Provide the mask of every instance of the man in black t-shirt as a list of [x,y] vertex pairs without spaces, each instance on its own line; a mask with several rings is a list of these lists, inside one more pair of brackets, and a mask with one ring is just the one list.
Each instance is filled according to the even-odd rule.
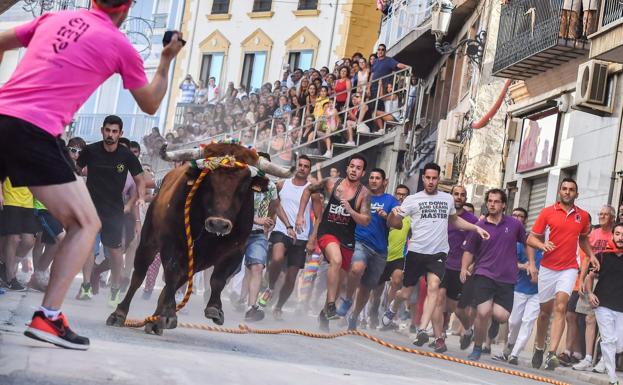
[[588,298],[591,306],[595,308],[595,314],[601,337],[601,346],[602,356],[609,379],[609,384],[619,384],[616,373],[616,353],[623,353],[623,296],[620,295],[623,291],[623,251],[623,223],[619,223],[614,226],[612,239],[604,252],[596,256],[600,260],[599,279],[593,293],[592,290],[595,273],[591,272],[584,283],[584,288],[588,293]]
[[[128,172],[132,175],[137,187],[139,198],[136,205],[144,205],[144,188],[143,171],[139,161],[127,147],[119,145],[119,139],[123,134],[123,122],[118,116],[110,115],[105,118],[101,131],[103,136],[103,140],[89,145],[82,151],[77,161],[79,168],[87,167],[87,187],[93,201],[102,224],[100,235],[102,244],[105,248],[105,254],[110,258],[111,266],[111,294],[109,302],[109,306],[116,306],[120,300],[119,291],[123,261],[122,239],[124,207],[123,192]],[[89,277],[85,278],[81,291],[90,291]],[[93,260],[86,263],[93,264]]]

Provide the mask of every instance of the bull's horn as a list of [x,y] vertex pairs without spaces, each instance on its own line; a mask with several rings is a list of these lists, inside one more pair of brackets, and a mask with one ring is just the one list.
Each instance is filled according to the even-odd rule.
[[264,158],[260,157],[256,165],[258,169],[266,173],[267,174],[275,176],[281,178],[288,178],[292,176],[296,168],[293,165],[290,169],[286,169],[272,163]]
[[166,144],[160,149],[160,155],[163,160],[168,161],[188,161],[200,159],[203,157],[203,149],[199,148],[187,149],[178,150],[174,151],[166,151]]

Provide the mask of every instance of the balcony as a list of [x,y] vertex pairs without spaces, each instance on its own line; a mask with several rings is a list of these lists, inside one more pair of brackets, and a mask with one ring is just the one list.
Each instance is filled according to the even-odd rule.
[[[70,137],[78,136],[81,137],[88,143],[102,140],[101,129],[103,121],[108,114],[77,114],[73,122],[70,131]],[[140,114],[120,114],[119,117],[123,120],[124,126],[123,128],[124,134],[123,136],[141,143],[143,137],[151,132],[152,128],[158,126],[159,121],[159,117]]]
[[20,0],[0,0],[0,14],[7,10],[19,1]]
[[599,18],[599,27],[595,34],[590,36],[591,42],[591,46],[590,57],[597,59],[615,62],[623,63],[623,2],[620,0],[603,0],[602,7]]
[[514,79],[526,79],[545,72],[562,64],[587,54],[590,44],[582,29],[582,14],[578,17],[570,12],[562,10],[563,0],[511,0],[508,4],[502,5],[496,53],[492,72],[496,76]]

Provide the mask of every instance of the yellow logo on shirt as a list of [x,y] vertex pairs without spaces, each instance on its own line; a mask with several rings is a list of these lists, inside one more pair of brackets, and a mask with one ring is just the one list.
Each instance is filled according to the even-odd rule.
[[125,165],[123,164],[118,164],[116,167],[117,172],[119,173],[123,173],[125,170]]

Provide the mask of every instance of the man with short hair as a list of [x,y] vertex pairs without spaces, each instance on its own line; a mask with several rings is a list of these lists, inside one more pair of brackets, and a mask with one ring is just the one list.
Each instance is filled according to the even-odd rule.
[[195,94],[197,87],[197,85],[190,74],[187,74],[184,80],[180,83],[179,88],[181,90],[180,103],[190,104],[195,102]]
[[[439,287],[445,274],[445,267],[446,257],[449,250],[448,239],[448,224],[450,223],[463,230],[477,232],[482,238],[488,238],[489,234],[479,227],[472,224],[457,216],[453,198],[447,193],[438,191],[438,186],[441,168],[435,163],[429,163],[424,166],[422,174],[424,190],[410,196],[406,198],[402,205],[393,209],[388,219],[388,224],[393,228],[398,228],[402,223],[402,219],[406,216],[410,216],[412,236],[409,245],[409,251],[405,259],[403,286],[382,318],[382,325],[389,325],[395,316],[402,302],[409,299],[421,276],[425,276],[427,283],[427,299],[414,344],[421,347],[430,339],[425,329],[431,320],[434,309],[437,305]],[[442,332],[437,325],[433,323],[434,334],[436,339],[442,338]]]
[[513,308],[514,288],[518,273],[517,258],[517,243],[525,243],[526,233],[522,223],[510,216],[504,214],[506,208],[507,198],[506,193],[499,189],[490,189],[486,194],[487,216],[475,224],[490,233],[489,239],[485,240],[473,233],[468,236],[463,246],[464,252],[462,260],[460,279],[464,283],[469,275],[473,275],[467,268],[474,262],[473,272],[474,300],[476,307],[476,317],[474,327],[474,349],[467,359],[478,362],[482,353],[482,345],[485,340],[488,322],[491,318],[500,323],[506,323]]
[[[556,355],[556,351],[563,333],[568,301],[578,274],[578,246],[586,253],[592,265],[598,270],[599,264],[591,248],[588,237],[590,230],[590,223],[588,213],[575,205],[575,200],[578,195],[578,189],[576,181],[570,178],[564,178],[559,187],[560,201],[542,210],[533,226],[531,233],[528,237],[526,249],[529,261],[528,272],[533,280],[538,277],[540,312],[537,324],[537,333],[535,341],[535,352],[532,359],[532,366],[539,369],[543,363],[546,336],[552,311],[554,315],[550,336],[550,344],[544,368],[551,371],[560,364]],[[535,249],[543,251],[543,255],[540,270],[536,269]],[[549,228],[549,235],[547,241],[545,237],[545,230]]]
[[211,76],[210,76],[208,80],[207,93],[207,103],[210,105],[214,105],[218,102],[219,96],[220,91],[218,86],[216,85],[216,81],[215,77]]
[[[393,72],[404,69],[409,68],[407,64],[400,63],[393,58],[386,56],[387,47],[382,43],[377,46],[377,58],[371,66],[369,99],[375,99],[384,95],[386,91],[386,86],[394,81],[393,77],[389,76]],[[369,106],[369,110],[374,112],[379,111],[385,111],[383,100],[373,100]],[[379,87],[379,83],[383,83],[381,87]]]
[[[124,263],[122,246],[124,223],[124,214],[131,209],[124,205],[123,193],[127,178],[128,172],[132,175],[138,191],[138,205],[144,204],[144,193],[145,189],[142,168],[138,160],[127,147],[119,144],[120,138],[123,134],[123,122],[118,116],[110,115],[105,118],[101,131],[104,140],[88,145],[81,153],[77,163],[79,167],[88,167],[88,172],[86,184],[102,224],[101,233],[101,241],[105,249],[105,255],[110,258],[111,270],[111,292],[108,304],[114,308],[120,301],[120,295],[121,275]],[[88,283],[83,289],[88,290]]]
[[355,232],[356,242],[347,282],[346,295],[337,312],[338,316],[346,316],[353,302],[353,297],[357,289],[355,306],[348,319],[348,330],[356,330],[359,315],[368,301],[371,290],[375,289],[385,268],[387,256],[389,228],[387,224],[388,213],[401,204],[392,195],[385,193],[388,181],[384,169],[374,168],[369,172],[368,188],[370,192],[371,208],[371,220],[367,226],[357,225]]
[[318,317],[322,328],[328,327],[327,321],[339,318],[335,304],[339,287],[340,269],[349,271],[355,245],[355,230],[356,224],[367,226],[371,219],[369,190],[361,184],[361,179],[365,173],[367,161],[363,155],[355,154],[349,158],[345,179],[329,177],[307,187],[302,194],[296,221],[296,229],[299,233],[303,231],[306,223],[305,208],[312,194],[321,192],[328,196],[328,202],[323,213],[321,220],[316,222],[312,237],[318,240],[319,245],[330,265],[327,276],[327,294],[325,306]]

